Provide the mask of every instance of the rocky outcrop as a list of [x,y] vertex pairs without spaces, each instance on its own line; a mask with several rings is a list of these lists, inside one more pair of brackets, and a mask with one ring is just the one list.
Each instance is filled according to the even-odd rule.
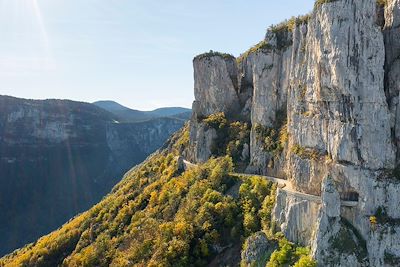
[[322,205],[315,229],[315,235],[312,246],[314,250],[314,256],[317,260],[320,266],[366,266],[368,261],[365,241],[351,225],[341,218],[340,195],[336,188],[335,182],[328,176],[323,182],[322,187]]
[[288,239],[296,242],[304,246],[311,246],[311,244],[315,223],[318,219],[320,207],[320,203],[303,199],[303,198],[287,194],[285,191],[278,189],[277,192],[276,204],[273,211],[273,216],[279,228],[285,235]]
[[218,146],[217,142],[217,132],[203,123],[202,120],[212,114],[223,112],[227,118],[231,120],[249,120],[250,113],[249,90],[240,90],[238,69],[235,58],[231,55],[223,54],[211,51],[211,52],[200,55],[193,60],[194,70],[194,83],[195,100],[192,107],[192,118],[190,122],[190,143],[192,150],[188,158],[195,162],[204,162],[212,156],[212,147]]
[[217,138],[217,132],[215,129],[207,127],[207,126],[201,123],[195,124],[197,125],[192,125],[191,138],[190,140],[195,148],[193,156],[195,162],[203,163],[213,156],[212,152],[212,148],[218,144],[216,144]]
[[206,117],[214,113],[223,112],[228,116],[237,116],[240,112],[240,105],[238,87],[238,72],[235,58],[231,56],[211,53],[198,56],[193,60],[195,81],[194,88],[195,98],[199,106],[195,108],[198,117]]
[[[288,194],[283,190],[278,190],[274,216],[280,228],[291,241],[312,246],[315,257],[327,265],[354,266],[396,266],[399,257],[400,237],[398,231],[400,214],[399,177],[396,167],[399,163],[399,104],[400,4],[399,0],[388,0],[382,13],[382,6],[374,0],[336,0],[319,4],[308,18],[291,20],[269,30],[264,41],[251,49],[237,60],[238,88],[226,85],[218,87],[229,93],[225,102],[223,97],[218,100],[196,94],[197,113],[238,110],[239,114],[245,114],[244,110],[250,110],[250,116],[241,117],[252,124],[248,172],[261,173],[288,179],[297,191],[323,196],[323,203],[318,203]],[[362,248],[344,252],[333,245],[347,236],[349,243]],[[212,75],[197,77],[202,73],[195,70],[195,79],[202,80],[201,84],[217,83],[215,78],[203,82]],[[341,207],[339,202],[347,200],[359,201],[356,207]],[[271,150],[271,142],[277,142],[277,136],[286,143],[279,148]],[[335,264],[323,260],[329,256],[337,260]],[[238,100],[232,101],[233,91],[239,92]],[[215,70],[217,64],[212,64],[210,73],[222,73]],[[383,210],[376,223],[373,218]],[[220,106],[224,109],[204,108]],[[323,182],[328,175],[331,180]],[[218,86],[207,86],[212,90]],[[194,141],[196,134],[192,132]]]
[[264,232],[257,232],[252,235],[246,239],[243,249],[241,253],[241,266],[264,266],[268,258],[278,246],[277,244],[269,240]]

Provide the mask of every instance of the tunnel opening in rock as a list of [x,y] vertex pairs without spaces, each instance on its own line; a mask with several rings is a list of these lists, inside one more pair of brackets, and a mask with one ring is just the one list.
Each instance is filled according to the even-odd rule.
[[341,193],[341,200],[348,201],[357,201],[358,203],[359,197],[359,193],[354,191],[346,191]]

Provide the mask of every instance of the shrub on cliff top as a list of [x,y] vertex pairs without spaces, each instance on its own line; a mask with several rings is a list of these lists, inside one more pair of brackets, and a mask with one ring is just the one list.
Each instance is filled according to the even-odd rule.
[[[310,14],[306,14],[306,15],[295,17],[290,18],[292,19],[286,20],[276,25],[272,25],[266,30],[272,32],[276,34],[281,32],[288,31],[292,31],[296,28],[295,27],[308,22],[310,17]],[[269,44],[267,40],[263,40],[252,47],[242,54],[236,59],[239,64],[245,60],[250,54],[262,51],[270,50],[274,48],[271,44]]]
[[210,51],[196,56],[194,59],[195,60],[199,60],[205,58],[209,58],[214,56],[218,56],[223,58],[226,59],[234,59],[236,58],[232,55],[227,53],[223,53],[211,50]]
[[339,1],[337,0],[317,0],[314,5],[314,8],[317,8],[323,5],[324,4]]
[[276,33],[284,31],[292,31],[298,26],[305,23],[309,23],[308,22],[310,18],[310,14],[305,14],[307,15],[298,16],[296,17],[294,16],[289,19],[282,22],[276,25],[272,25],[268,30],[272,31],[272,32]]
[[263,40],[252,47],[242,54],[237,58],[237,61],[239,64],[245,60],[250,54],[255,53],[259,51],[265,50],[272,49],[272,46],[265,40]]

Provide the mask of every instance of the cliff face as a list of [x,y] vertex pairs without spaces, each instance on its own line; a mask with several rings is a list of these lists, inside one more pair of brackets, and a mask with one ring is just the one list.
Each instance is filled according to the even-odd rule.
[[162,146],[167,139],[175,132],[183,126],[185,121],[180,119],[170,118],[159,118],[153,120],[135,123],[112,123],[107,125],[106,134],[107,145],[110,149],[112,162],[110,169],[115,168],[112,166],[124,166],[125,171],[132,167],[132,163],[136,164],[141,162],[149,155]]
[[158,119],[140,123],[116,123],[113,115],[91,104],[57,100],[35,101],[0,96],[0,211],[2,218],[0,225],[0,255],[34,240],[58,227],[73,216],[87,209],[100,200],[119,180],[123,173],[136,164],[142,161],[164,143],[170,135],[183,126],[184,121],[176,119]]
[[[321,201],[310,201],[278,189],[277,202],[274,211],[274,217],[279,227],[290,240],[312,247],[315,256],[321,266],[398,266],[400,257],[400,186],[397,170],[399,163],[399,108],[400,0],[388,0],[384,7],[373,0],[338,0],[318,5],[308,19],[299,19],[269,30],[264,41],[243,55],[232,68],[233,59],[214,53],[202,55],[194,60],[196,98],[191,126],[192,160],[203,161],[212,156],[209,147],[215,145],[217,133],[210,131],[202,122],[202,117],[217,112],[227,112],[227,117],[251,123],[250,163],[246,170],[251,173],[261,173],[288,179],[298,192],[321,196]],[[265,144],[266,140],[274,139],[276,135],[285,141],[284,148],[279,151],[270,149]],[[352,200],[358,203],[355,207],[340,206],[341,200]],[[340,243],[352,244],[344,250]],[[272,130],[280,134],[271,134]]]

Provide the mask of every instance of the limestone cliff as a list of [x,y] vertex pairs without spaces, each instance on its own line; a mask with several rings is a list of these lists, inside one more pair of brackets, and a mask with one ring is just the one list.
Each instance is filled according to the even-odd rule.
[[[292,241],[311,246],[320,266],[400,266],[400,183],[398,171],[400,148],[399,78],[400,74],[400,0],[388,0],[385,4],[372,0],[339,0],[334,1],[318,1],[314,10],[309,16],[290,20],[269,30],[264,40],[236,60],[224,54],[210,53],[199,56],[194,60],[195,78],[195,93],[190,142],[193,151],[189,156],[192,160],[203,162],[212,156],[211,147],[216,145],[218,133],[201,122],[203,118],[213,113],[223,112],[232,120],[241,120],[251,124],[249,172],[266,174],[288,179],[296,191],[323,197],[318,202],[287,194],[284,190],[278,190],[274,217],[280,229]],[[271,149],[267,143],[276,139],[284,140],[284,146],[280,149]],[[340,205],[341,201],[357,201],[357,205],[351,207]],[[345,251],[341,243],[350,244]]]

